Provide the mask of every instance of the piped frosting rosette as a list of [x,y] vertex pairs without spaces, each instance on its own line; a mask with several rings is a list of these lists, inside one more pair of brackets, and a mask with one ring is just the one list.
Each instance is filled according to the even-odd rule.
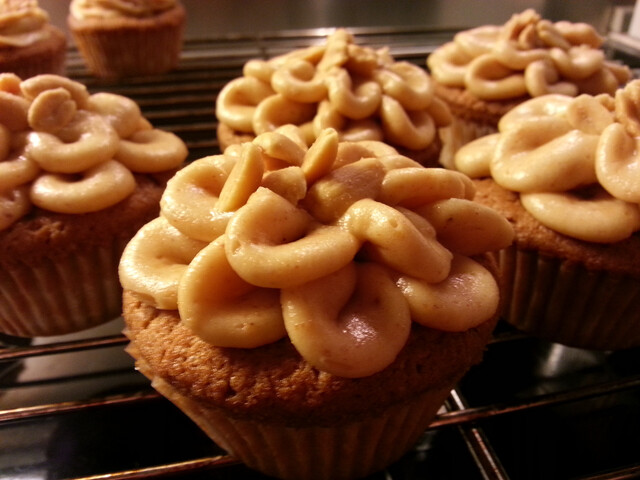
[[122,17],[141,18],[159,14],[176,6],[178,0],[73,0],[70,5],[70,12],[74,17],[79,19],[102,18],[115,18]]
[[504,100],[553,94],[575,96],[582,93],[593,94],[608,93],[613,94],[618,87],[631,79],[630,68],[607,60],[601,48],[603,39],[592,26],[584,23],[554,22],[544,19],[533,10],[528,9],[511,17],[503,26],[483,26],[457,33],[453,40],[434,51],[427,59],[427,64],[434,80],[445,86],[463,88],[482,100]]
[[492,274],[472,257],[508,246],[514,233],[506,220],[490,209],[471,201],[475,190],[469,178],[458,172],[424,167],[378,141],[340,142],[337,130],[325,128],[309,148],[300,127],[285,125],[243,144],[231,146],[223,154],[198,159],[178,172],[169,182],[162,199],[160,216],[143,227],[127,246],[120,264],[121,285],[158,309],[178,310],[181,320],[199,337],[218,347],[256,348],[288,337],[303,358],[316,368],[343,377],[364,377],[380,371],[392,362],[407,340],[413,322],[444,331],[465,331],[493,317],[498,306],[498,286]]
[[396,146],[420,151],[431,145],[436,138],[438,128],[451,122],[450,112],[444,103],[435,97],[431,80],[424,69],[408,62],[396,62],[385,49],[376,50],[356,44],[352,35],[341,28],[327,38],[326,44],[300,49],[269,60],[251,60],[244,65],[243,76],[230,81],[220,92],[216,104],[216,115],[220,122],[237,132],[259,135],[287,124],[294,124],[302,127],[308,145],[328,127],[337,131],[342,141],[383,140]]
[[1,74],[0,79],[0,229],[6,229],[28,213],[34,206],[48,211],[67,214],[81,214],[105,209],[128,197],[136,187],[135,174],[168,171],[180,166],[187,157],[187,148],[179,138],[170,132],[154,129],[142,115],[138,105],[131,99],[111,93],[90,94],[84,85],[61,76],[53,75],[40,75],[23,81],[13,74]]
[[504,188],[518,193],[525,209],[542,224],[559,233],[587,242],[612,243],[624,240],[640,229],[640,114],[640,81],[634,80],[611,96],[606,94],[594,96],[584,94],[574,98],[560,95],[549,95],[530,100],[515,108],[501,119],[498,133],[477,140],[464,146],[455,157],[456,169],[472,177],[491,177]]
[[36,0],[3,0],[0,4],[0,47],[24,47],[45,39],[50,35],[50,31],[46,28],[49,24],[49,16],[46,11],[40,8]]

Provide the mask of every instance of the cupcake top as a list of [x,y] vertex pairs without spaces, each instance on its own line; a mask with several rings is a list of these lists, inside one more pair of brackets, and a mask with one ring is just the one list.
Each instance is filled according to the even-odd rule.
[[142,115],[137,104],[131,99],[111,93],[90,94],[84,85],[64,77],[50,74],[36,76],[23,81],[14,74],[0,74],[0,230],[6,229],[28,213],[34,206],[52,212],[68,214],[82,214],[106,209],[128,197],[136,188],[135,173],[158,173],[172,170],[182,164],[187,155],[187,149],[183,142],[174,134],[153,128]]
[[505,115],[499,123],[499,132],[476,140],[462,147],[454,159],[456,169],[472,177],[492,177],[497,184],[510,191],[517,192],[524,208],[543,225],[566,236],[587,242],[604,243],[619,242],[629,238],[640,229],[640,158],[638,146],[640,139],[640,80],[634,80],[613,95],[603,94],[595,96],[584,94],[574,98],[561,95],[548,95],[524,102]]
[[37,0],[0,0],[0,47],[24,47],[32,44],[47,38],[50,34],[49,30],[46,28],[49,24],[49,17],[46,11],[39,7]]
[[592,26],[584,23],[554,22],[543,19],[534,10],[528,9],[511,17],[503,26],[482,26],[456,34],[453,41],[445,44],[434,51],[427,59],[427,64],[434,80],[445,86],[463,88],[481,100],[498,101],[540,96],[554,93],[573,96],[583,93],[593,94],[606,93],[613,94],[618,87],[626,83],[632,77],[629,68],[606,60],[604,52],[600,48],[604,40]]
[[177,0],[72,0],[70,6],[70,12],[72,16],[78,19],[116,17],[146,17],[153,16],[170,9],[174,7],[178,4]]
[[345,30],[339,29],[327,38],[327,43],[297,50],[269,60],[251,60],[244,65],[243,76],[229,82],[220,92],[216,104],[216,114],[220,122],[239,132],[259,135],[286,124],[293,124],[303,127],[305,137],[311,141],[327,128],[334,128],[343,140],[383,140],[396,146],[414,150],[423,150],[435,141],[437,128],[450,123],[450,113],[445,105],[435,97],[431,80],[423,69],[408,62],[396,62],[385,49],[376,50],[357,45],[352,35]]
[[159,310],[178,310],[182,322],[203,340],[217,347],[257,349],[287,337],[303,358],[315,368],[343,378],[369,377],[392,363],[406,342],[413,322],[451,333],[469,330],[493,317],[498,305],[498,287],[492,274],[472,257],[504,247],[512,241],[513,231],[506,220],[490,209],[471,201],[474,194],[473,184],[463,173],[437,168],[426,168],[378,141],[340,142],[337,130],[325,128],[311,146],[307,146],[301,128],[287,124],[243,144],[231,146],[223,154],[198,159],[178,172],[168,183],[161,202],[161,215],[141,229],[126,247],[119,269],[122,286]]

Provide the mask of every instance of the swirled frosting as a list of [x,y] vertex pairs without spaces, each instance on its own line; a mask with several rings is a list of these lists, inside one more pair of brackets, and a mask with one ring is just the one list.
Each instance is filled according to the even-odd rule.
[[49,23],[49,17],[46,11],[39,7],[37,0],[2,0],[0,3],[0,47],[24,47],[45,39],[49,37],[49,31],[45,28]]
[[592,26],[584,23],[554,22],[543,19],[534,10],[528,9],[511,17],[503,26],[482,26],[456,34],[453,40],[436,49],[426,60],[433,79],[445,86],[462,88],[483,100],[505,100],[523,97],[534,97],[554,93],[574,96],[584,93],[593,94],[606,93],[613,94],[618,87],[626,83],[631,77],[629,68],[606,60],[604,52],[600,48],[604,40]]
[[72,0],[70,7],[70,12],[73,17],[78,19],[101,18],[124,17],[132,17],[137,18],[153,16],[172,8],[177,4],[177,0]]
[[304,127],[306,138],[315,138],[326,128],[334,128],[343,140],[384,140],[388,143],[413,150],[421,150],[431,145],[435,138],[437,128],[451,122],[450,114],[446,105],[434,96],[432,83],[425,70],[408,62],[395,62],[386,49],[377,50],[357,45],[352,35],[344,30],[338,30],[327,38],[326,44],[297,50],[269,60],[251,60],[245,64],[242,77],[232,80],[221,91],[217,99],[216,112],[219,121],[236,131],[258,135],[286,124],[294,124]]
[[119,202],[132,193],[136,185],[134,173],[151,173],[171,170],[183,163],[187,155],[187,149],[183,142],[174,134],[153,128],[142,115],[136,103],[129,98],[109,93],[90,94],[84,85],[64,77],[49,74],[36,76],[23,81],[14,74],[0,74],[0,230],[7,228],[24,216],[35,206],[51,212],[81,214],[104,209]]
[[463,173],[437,168],[426,168],[378,141],[341,142],[335,129],[327,128],[308,146],[300,129],[292,124],[258,135],[253,141],[228,147],[224,154],[198,159],[179,171],[169,182],[161,201],[161,215],[141,229],[126,247],[120,263],[121,285],[158,309],[178,310],[182,321],[204,340],[219,347],[256,348],[288,337],[302,356],[314,367],[342,377],[364,377],[383,369],[395,359],[407,340],[412,321],[444,331],[465,331],[493,317],[498,305],[498,287],[491,273],[470,257],[504,247],[512,241],[513,232],[509,223],[494,211],[471,200],[475,192],[471,181]]
[[496,183],[509,190],[519,193],[522,204],[540,223],[557,232],[586,242],[607,243],[622,241],[640,229],[640,80],[633,80],[613,96],[604,93],[596,96],[582,94],[575,98],[561,95],[548,95],[524,102],[504,116],[499,123],[499,132],[476,140],[462,147],[455,157],[455,168],[473,177],[491,176]]

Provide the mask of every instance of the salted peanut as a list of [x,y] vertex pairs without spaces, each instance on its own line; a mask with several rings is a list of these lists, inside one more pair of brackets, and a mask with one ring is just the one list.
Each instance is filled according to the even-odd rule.
[[314,183],[309,189],[306,197],[303,202],[304,207],[317,219],[324,223],[331,223],[340,217],[355,201],[366,198],[376,198],[379,194],[386,171],[382,163],[376,158],[365,158],[336,169]]
[[75,176],[56,174],[48,174],[39,176],[32,184],[30,195],[33,204],[50,211],[62,213],[77,214],[98,211],[109,207],[121,201],[135,190],[136,183],[131,171],[114,160],[110,160],[99,164],[88,169],[80,174],[81,179],[76,179]]
[[267,84],[270,84],[272,76],[276,69],[275,64],[266,60],[258,59],[252,59],[243,64],[243,76],[248,77],[253,77]]
[[382,102],[380,108],[380,117],[382,121],[383,129],[389,141],[413,150],[420,150],[430,145],[435,138],[436,132],[435,123],[430,114],[426,111],[407,111],[402,107],[398,101],[387,95],[383,95]]
[[596,181],[594,165],[596,147],[599,137],[573,129],[566,120],[556,117],[540,117],[520,121],[518,125],[503,133],[498,143],[491,164],[491,170],[494,180],[503,187],[513,191],[523,192],[544,191],[564,191],[592,183]]
[[23,80],[20,85],[21,92],[27,100],[34,100],[41,92],[58,88],[63,88],[67,90],[76,104],[78,109],[86,109],[87,107],[90,95],[85,85],[62,76],[51,74],[42,74]]
[[613,197],[602,188],[587,198],[580,197],[571,193],[535,193],[521,194],[520,198],[523,205],[529,213],[544,225],[560,233],[585,241],[597,243],[613,243],[624,240],[629,237],[640,228],[640,210],[637,204],[629,203]]
[[515,72],[502,64],[499,60],[492,55],[488,54],[484,54],[471,62],[465,74],[465,83],[470,92],[480,98],[491,100],[501,100],[509,98],[516,98],[527,94],[526,84],[523,74]]
[[405,276],[399,276],[396,282],[408,303],[412,319],[422,325],[444,331],[455,332],[461,332],[477,326],[493,316],[498,308],[499,300],[499,288],[492,274],[480,264],[463,255],[454,255],[450,273],[446,279],[436,284]]
[[28,128],[28,112],[30,104],[27,100],[19,96],[4,91],[0,91],[0,123],[13,132],[22,131]]
[[543,97],[539,97],[529,100],[515,107],[505,114],[500,120],[498,126],[499,131],[504,132],[512,126],[517,125],[521,119],[526,119],[531,117],[544,116],[556,116],[560,117],[564,115],[573,99],[564,95],[554,94],[550,94]]
[[305,178],[308,185],[312,184],[317,180],[328,174],[332,170],[339,148],[339,139],[337,131],[331,128],[326,128],[318,136],[316,140],[305,153],[301,166]]
[[471,56],[455,42],[450,42],[445,44],[430,54],[427,60],[431,75],[441,83],[445,85],[454,86],[463,86],[465,73],[467,67],[474,57]]
[[221,212],[216,207],[220,193],[236,161],[233,157],[225,154],[205,157],[186,166],[178,171],[168,182],[160,203],[162,214],[171,225],[186,235],[200,241],[209,242],[214,240],[224,233],[226,226],[234,212]]
[[574,80],[584,79],[590,76],[603,67],[605,56],[602,50],[590,48],[585,45],[579,45],[566,50],[557,48],[551,49],[549,55],[555,66],[563,77]]
[[501,215],[494,210],[469,199],[457,198],[450,198],[441,200],[416,208],[415,212],[424,217],[436,229],[438,241],[451,251],[469,256],[475,255],[490,251],[497,251],[510,245],[514,237],[513,229],[510,223]]
[[236,78],[225,85],[219,93],[216,102],[216,116],[218,120],[241,132],[252,132],[252,123],[257,105],[266,98],[274,94],[273,90],[269,84],[253,76]]
[[166,171],[181,165],[187,157],[188,151],[184,143],[174,133],[157,129],[139,130],[129,137],[120,139],[114,158],[133,171],[141,173],[153,173]]
[[317,68],[319,72],[325,73],[336,67],[342,67],[349,60],[349,53],[348,46],[353,38],[351,34],[345,30],[342,29],[337,31],[329,37],[328,41],[325,45],[323,55],[317,64]]
[[304,198],[307,192],[307,181],[302,167],[292,166],[272,171],[266,172],[262,179],[261,186],[267,188],[277,194],[284,198],[291,203],[295,205]]
[[578,93],[578,89],[576,85],[570,82],[565,82],[560,80],[560,75],[552,63],[548,59],[535,61],[531,63],[526,67],[524,77],[527,90],[531,96],[538,97],[550,94],[558,94],[573,97]]
[[490,177],[491,173],[490,165],[493,154],[500,138],[500,133],[486,135],[464,145],[455,153],[454,160],[455,169],[472,178]]
[[331,103],[329,100],[326,99],[319,102],[317,111],[312,121],[314,135],[318,136],[326,129],[330,128],[341,132],[345,127],[347,123],[346,117],[339,112]]
[[31,128],[36,131],[42,131],[54,134],[69,123],[73,118],[78,110],[76,104],[72,99],[70,93],[65,88],[55,88],[41,93],[33,100],[29,108],[28,115],[28,121]]
[[78,173],[109,160],[113,158],[118,148],[119,140],[116,132],[100,115],[85,111],[78,111],[74,119],[58,131],[55,135],[45,132],[30,132],[28,138],[29,144],[26,152],[45,170],[56,173]]
[[346,126],[341,130],[340,135],[341,141],[355,142],[360,141],[384,141],[384,133],[377,120],[373,118],[364,118],[366,119],[354,120],[348,120]]
[[133,291],[146,302],[160,309],[167,310],[174,310],[178,308],[178,285],[189,264],[195,256],[207,244],[192,239],[170,225],[164,217],[158,217],[142,227],[125,248],[119,266],[119,279],[124,288]]
[[224,235],[199,251],[187,267],[180,280],[178,291],[178,305],[181,321],[199,337],[217,347],[252,348],[277,341],[286,335],[280,301],[280,292],[276,289],[259,288],[246,282],[236,274],[228,262],[225,254]]
[[274,160],[285,165],[301,166],[302,162],[307,149],[284,134],[276,132],[266,132],[258,135],[251,143],[262,148],[264,155],[270,157]]
[[319,369],[340,377],[351,378],[367,377],[383,369],[391,363],[406,343],[411,327],[411,319],[406,300],[390,278],[389,274],[383,267],[373,264],[357,264],[351,262],[339,271],[297,287],[282,290],[282,307],[287,334],[296,348],[309,363]]
[[[273,131],[282,126],[288,124],[300,125],[312,120],[315,114],[315,105],[296,102],[292,101],[280,94],[275,94],[260,102],[256,108],[252,120],[252,130],[257,134]],[[227,120],[220,119],[222,122]]]
[[327,91],[323,77],[316,75],[316,67],[305,59],[292,59],[285,63],[273,73],[271,80],[271,86],[275,91],[296,102],[309,103],[316,103],[326,97]]
[[452,254],[438,242],[435,237],[426,236],[404,215],[396,209],[371,199],[367,198],[355,202],[346,212],[340,222],[346,228],[365,245],[365,249],[368,255],[374,260],[407,275],[417,277],[429,282],[439,282],[445,279],[449,272]]
[[574,98],[567,107],[566,118],[573,127],[589,134],[600,135],[607,127],[615,121],[614,114],[597,99],[589,95],[584,94]]
[[29,185],[23,185],[8,190],[0,189],[0,211],[3,213],[0,216],[0,230],[6,229],[30,211],[32,205],[29,199]]
[[444,169],[406,168],[399,168],[388,171],[384,178],[378,200],[392,206],[399,205],[404,207],[411,208],[447,198],[472,198],[475,192],[473,184],[467,176],[459,172]]
[[640,203],[640,157],[639,153],[640,143],[640,138],[631,136],[620,123],[614,123],[607,127],[602,134],[596,151],[595,168],[598,181],[606,190],[618,199],[636,204]]
[[427,108],[430,104],[434,96],[434,89],[433,84],[423,69],[414,64],[407,62],[396,62],[383,69],[377,70],[374,76],[376,80],[382,87],[383,93],[396,99],[406,110],[419,110]]
[[377,110],[381,101],[382,90],[380,86],[376,81],[370,80],[366,80],[359,82],[354,82],[347,70],[340,68],[336,68],[327,74],[325,81],[328,91],[328,98],[333,108],[338,112],[348,118],[353,119],[362,119],[373,115]]
[[0,148],[3,150],[0,153],[0,191],[7,191],[28,183],[35,179],[41,171],[37,163],[30,158],[25,152],[26,144],[26,133],[14,134],[13,140],[8,129],[0,124]]
[[97,113],[106,118],[111,126],[115,129],[120,138],[128,138],[140,129],[140,122],[143,118],[140,108],[136,102],[130,98],[115,94],[106,92],[100,92],[90,96],[88,103],[87,109]]
[[536,32],[538,36],[546,46],[552,49],[558,49],[567,50],[571,47],[571,43],[567,40],[551,21],[545,19],[541,19],[536,26]]
[[634,82],[623,89],[616,92],[614,101],[616,118],[625,128],[630,135],[635,137],[640,136],[640,110],[638,106],[640,103],[640,85],[636,82]]
[[358,141],[343,141],[339,143],[335,157],[334,168],[338,168],[365,158],[370,158],[374,157],[381,161],[387,169],[414,166],[421,166],[419,163],[399,154],[395,148],[381,141],[371,140],[362,140]]
[[243,146],[242,153],[233,167],[220,192],[215,208],[218,212],[230,212],[235,211],[246,203],[249,197],[257,190],[261,183],[265,169],[264,162],[260,148],[252,143],[248,143]]
[[600,69],[590,76],[584,79],[575,80],[575,83],[579,90],[579,91],[587,94],[596,95],[602,93],[607,93],[611,95],[615,95],[615,92],[619,89],[621,82],[617,73],[614,73],[615,69],[609,68],[609,64],[607,64],[607,68]]
[[361,244],[352,234],[337,226],[318,225],[305,211],[296,207],[283,198],[266,188],[260,187],[236,213],[227,226],[225,246],[228,260],[232,267],[244,280],[257,286],[269,288],[286,288],[303,284],[315,278],[327,275],[338,270],[352,261]]

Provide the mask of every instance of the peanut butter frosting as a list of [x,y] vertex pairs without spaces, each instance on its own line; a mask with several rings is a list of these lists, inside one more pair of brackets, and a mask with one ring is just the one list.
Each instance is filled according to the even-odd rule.
[[30,45],[47,38],[50,34],[49,30],[46,28],[49,24],[49,17],[46,11],[39,7],[37,0],[0,0],[0,47],[24,47]]
[[187,149],[183,142],[174,134],[153,128],[143,116],[137,104],[129,98],[109,93],[90,94],[84,85],[64,77],[50,74],[36,76],[23,81],[14,74],[0,74],[0,230],[8,228],[29,212],[34,206],[50,212],[69,214],[79,214],[100,211],[116,204],[129,196],[136,188],[135,174],[152,174],[171,170],[182,164],[187,155]]
[[70,12],[73,17],[78,19],[99,18],[128,17],[139,18],[153,16],[177,6],[177,0],[72,0],[70,7]]
[[122,286],[146,303],[160,310],[178,310],[181,322],[199,337],[217,347],[255,349],[288,337],[301,356],[315,368],[341,377],[354,378],[370,376],[391,364],[407,341],[413,322],[443,331],[458,332],[469,330],[493,317],[498,307],[498,286],[492,274],[473,257],[505,247],[513,240],[511,224],[492,210],[473,202],[474,189],[471,180],[461,173],[438,168],[426,168],[379,141],[340,141],[338,131],[326,127],[309,146],[301,128],[288,124],[258,135],[253,141],[228,147],[223,154],[202,158],[184,167],[169,181],[162,198],[160,216],[143,227],[126,247],[119,266]]
[[631,76],[629,68],[607,60],[601,48],[603,39],[592,26],[584,23],[554,22],[544,19],[531,8],[512,16],[503,26],[489,25],[463,31],[455,35],[454,39],[435,50],[426,61],[433,79],[442,85],[464,89],[480,99],[490,101],[501,101],[527,97],[536,97],[553,93],[574,96],[584,93],[593,94],[606,93],[613,94],[617,88],[630,80]]
[[408,62],[396,62],[385,48],[379,50],[357,45],[349,32],[340,29],[328,37],[325,44],[296,50],[269,60],[251,60],[244,65],[243,76],[230,81],[220,92],[216,104],[216,114],[220,122],[237,132],[259,135],[286,124],[295,124],[302,127],[308,140],[315,138],[326,128],[332,128],[338,132],[342,140],[383,140],[396,146],[414,150],[423,150],[436,140],[437,128],[451,122],[450,112],[444,103],[435,97],[432,82],[424,69]]
[[613,95],[603,94],[594,96],[585,94],[575,97],[553,94],[532,99],[519,105],[504,116],[499,123],[499,132],[476,140],[462,147],[454,159],[456,169],[474,178],[491,177],[500,186],[518,194],[523,207],[543,225],[559,233],[580,240],[597,243],[614,243],[627,239],[640,229],[640,102],[640,80],[634,80]]

